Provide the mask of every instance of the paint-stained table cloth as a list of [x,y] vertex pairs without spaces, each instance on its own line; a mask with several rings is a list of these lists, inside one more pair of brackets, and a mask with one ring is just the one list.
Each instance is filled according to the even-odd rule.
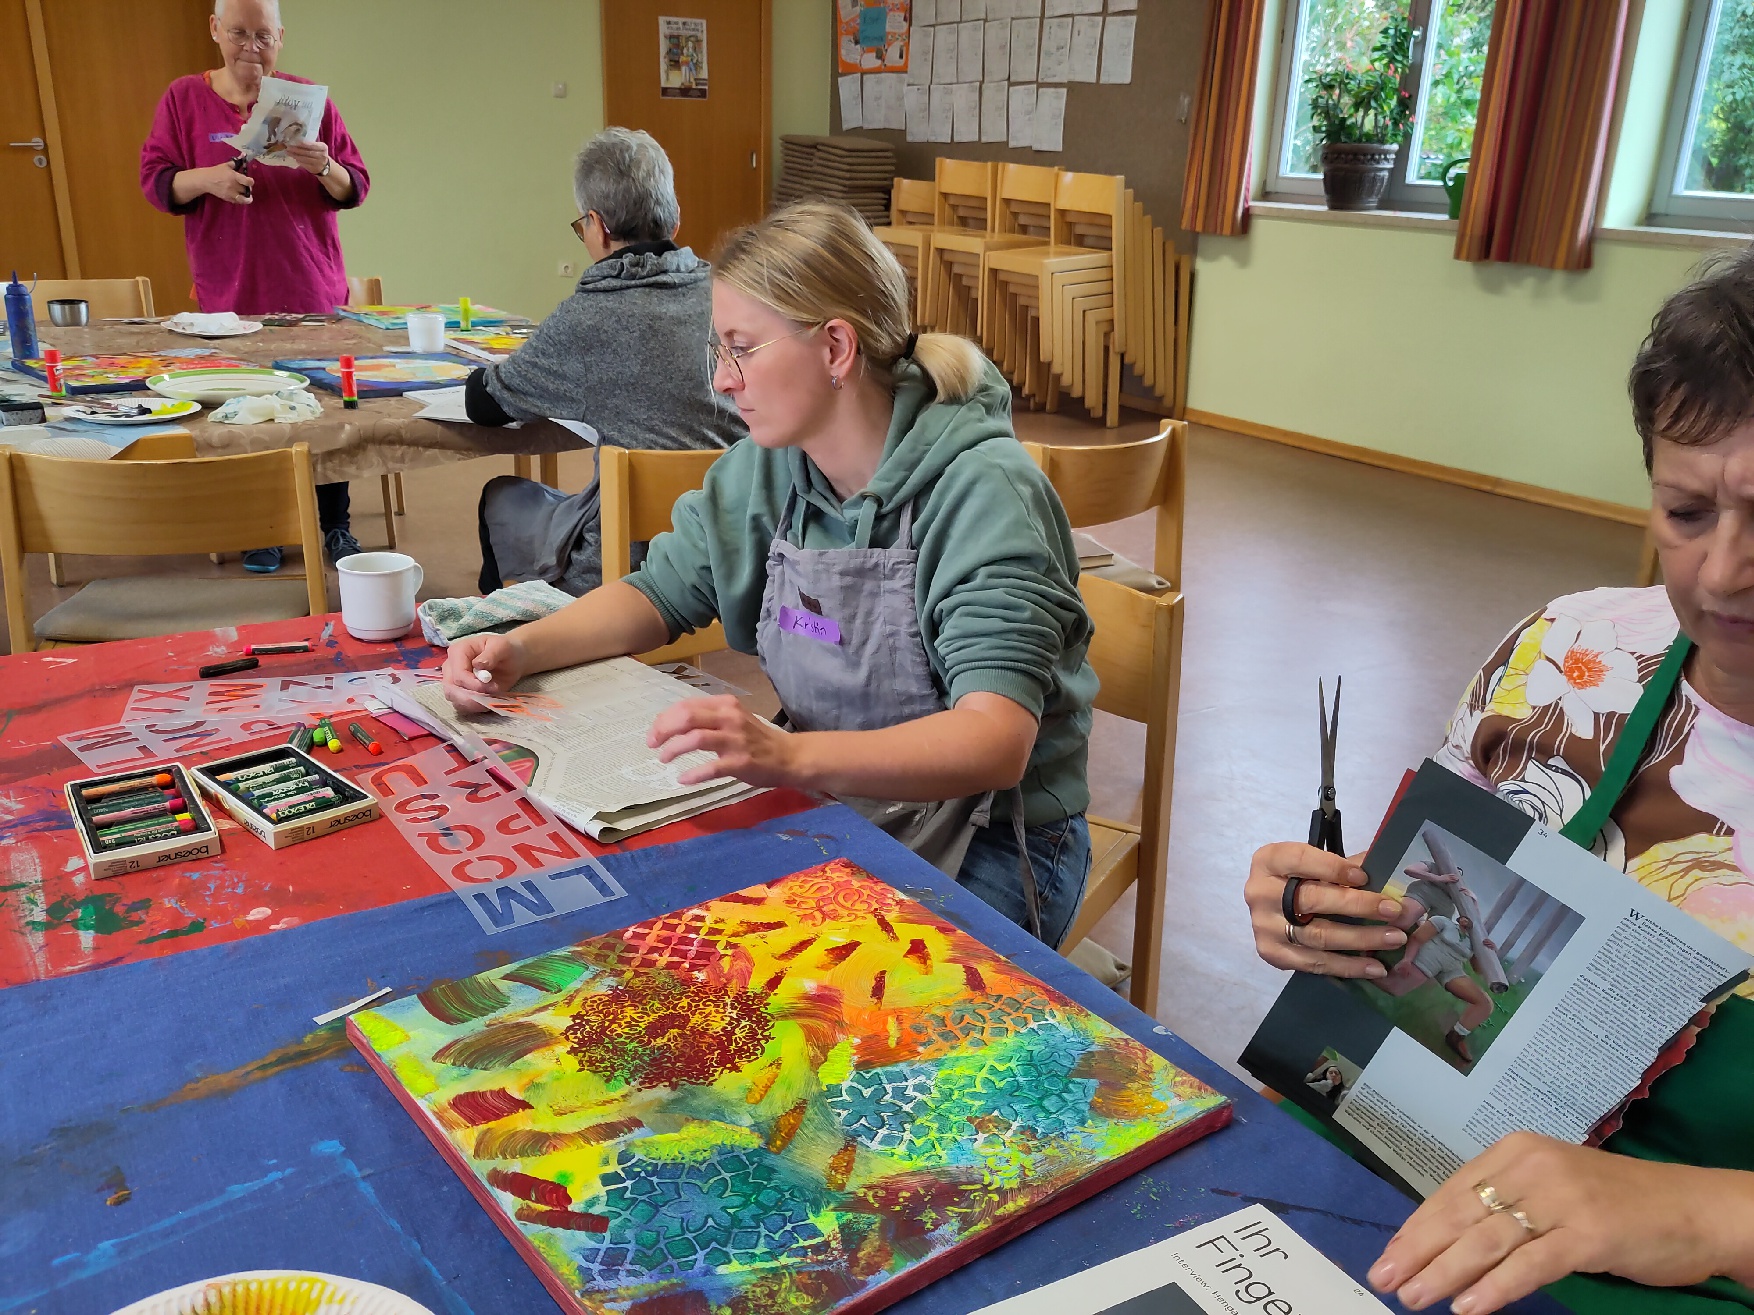
[[[316,483],[339,482],[488,456],[553,454],[587,447],[577,435],[550,421],[533,421],[514,429],[415,419],[422,406],[418,394],[361,400],[357,410],[346,410],[337,394],[312,387],[324,410],[318,419],[292,424],[229,425],[208,423],[209,409],[183,422],[195,437],[198,456],[219,456],[282,448],[301,442],[310,444]],[[79,328],[40,327],[41,343],[59,348],[65,356],[156,352],[207,346],[223,356],[267,366],[278,360],[332,358],[341,355],[383,355],[390,346],[406,346],[406,332],[378,329],[345,317],[333,324],[264,329],[253,334],[207,341],[176,334],[156,325],[96,324]],[[193,357],[188,368],[199,368],[201,359]]]

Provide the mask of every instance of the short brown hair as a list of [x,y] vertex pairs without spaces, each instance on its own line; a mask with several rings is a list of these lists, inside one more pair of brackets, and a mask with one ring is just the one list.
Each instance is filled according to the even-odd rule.
[[1708,257],[1694,281],[1669,297],[1659,310],[1633,364],[1628,383],[1635,426],[1641,438],[1647,473],[1652,466],[1653,442],[1658,438],[1684,445],[1713,444],[1754,415],[1754,246]]

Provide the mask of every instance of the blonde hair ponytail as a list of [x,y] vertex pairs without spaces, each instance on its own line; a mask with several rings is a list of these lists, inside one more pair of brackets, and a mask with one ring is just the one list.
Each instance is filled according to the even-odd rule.
[[867,367],[886,381],[896,361],[909,354],[931,381],[940,400],[957,404],[971,398],[981,383],[985,359],[976,345],[962,336],[940,333],[911,334],[910,294],[906,276],[893,254],[851,208],[829,202],[802,200],[728,235],[715,257],[713,275],[795,323],[818,325],[837,318],[853,326]]

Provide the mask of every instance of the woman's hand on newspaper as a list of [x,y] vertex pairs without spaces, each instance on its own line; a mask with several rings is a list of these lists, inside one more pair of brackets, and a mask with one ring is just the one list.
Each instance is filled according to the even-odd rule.
[[508,694],[526,672],[521,650],[509,636],[494,634],[474,634],[459,638],[448,648],[442,670],[444,692],[455,707],[464,712],[482,711],[484,707],[474,696],[479,693]]
[[320,174],[330,163],[330,154],[324,142],[312,140],[291,143],[286,146],[286,153],[291,156],[300,167],[313,174]]
[[[1369,952],[1405,946],[1406,934],[1399,929],[1377,925],[1351,925],[1331,920],[1336,915],[1370,920],[1391,919],[1400,912],[1400,903],[1363,888],[1368,878],[1355,859],[1334,855],[1304,843],[1284,842],[1264,846],[1254,854],[1244,893],[1249,907],[1258,955],[1274,967],[1352,978],[1385,976],[1386,968]],[[1298,915],[1316,915],[1313,921],[1294,929],[1295,943],[1288,934],[1283,902],[1286,881],[1293,877],[1302,879],[1295,898]]]
[[647,742],[665,764],[690,751],[701,750],[718,755],[714,762],[688,769],[676,779],[685,786],[731,776],[756,786],[769,787],[796,783],[795,750],[797,738],[748,712],[734,696],[724,695],[705,698],[684,698],[654,719]]
[[[1420,1310],[1453,1295],[1456,1315],[1485,1315],[1569,1274],[1606,1272],[1653,1287],[1683,1286],[1724,1274],[1747,1283],[1754,1272],[1754,1174],[1651,1162],[1572,1145],[1527,1131],[1507,1136],[1460,1170],[1404,1224],[1367,1277],[1380,1292],[1393,1292],[1406,1308]],[[1495,1213],[1484,1202],[1488,1195],[1501,1206]]]

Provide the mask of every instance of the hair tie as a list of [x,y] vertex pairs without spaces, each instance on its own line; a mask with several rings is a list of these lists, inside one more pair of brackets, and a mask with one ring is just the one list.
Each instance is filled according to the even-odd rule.
[[903,350],[900,354],[900,358],[912,358],[919,338],[918,332],[910,332],[906,340]]

